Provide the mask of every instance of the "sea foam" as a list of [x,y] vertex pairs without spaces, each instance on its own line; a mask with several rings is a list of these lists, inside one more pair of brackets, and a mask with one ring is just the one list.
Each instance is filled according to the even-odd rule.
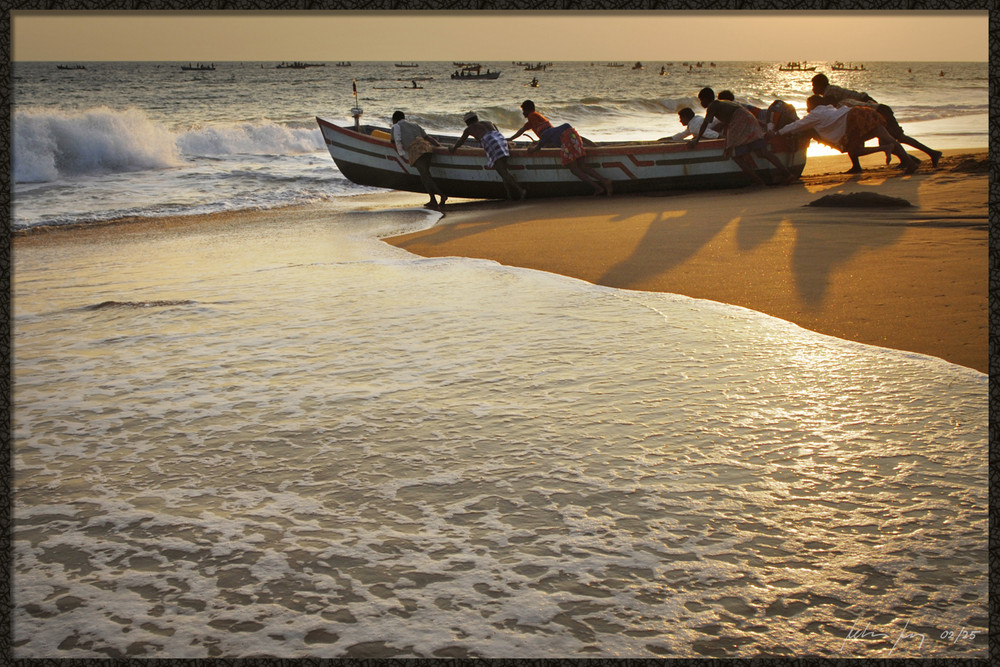
[[68,177],[168,168],[181,164],[180,155],[173,135],[163,124],[153,121],[142,111],[131,109],[117,111],[102,107],[76,113],[30,110],[15,113],[12,162],[15,182],[48,182]]
[[138,109],[115,110],[101,107],[75,113],[40,110],[28,110],[15,113],[13,149],[14,180],[19,183],[53,182],[61,179],[181,167],[187,158],[245,154],[274,156],[310,153],[325,148],[319,129],[288,127],[267,121],[222,124],[181,131],[175,131]]
[[308,153],[324,149],[324,143],[319,129],[292,128],[267,122],[241,123],[206,127],[182,133],[177,139],[177,144],[183,154],[205,156],[214,155],[251,154],[286,155]]

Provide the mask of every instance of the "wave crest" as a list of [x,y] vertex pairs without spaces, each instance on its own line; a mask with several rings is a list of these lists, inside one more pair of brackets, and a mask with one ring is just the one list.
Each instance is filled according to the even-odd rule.
[[185,158],[245,154],[270,155],[290,155],[314,152],[325,148],[319,129],[290,127],[266,121],[213,125],[176,132],[137,109],[115,110],[101,107],[78,112],[60,112],[48,110],[24,110],[15,113],[13,125],[13,150],[12,157],[14,180],[20,183],[51,182],[65,178],[165,169],[183,166]]
[[141,111],[134,109],[117,111],[102,107],[76,113],[29,110],[18,112],[14,116],[12,165],[15,182],[51,182],[61,177],[167,168],[180,164],[179,153],[172,133],[162,124],[152,121]]
[[283,155],[313,152],[325,148],[319,129],[293,128],[264,121],[259,123],[248,122],[215,126],[208,126],[182,133],[177,140],[177,145],[184,154],[204,156],[210,155],[257,154]]

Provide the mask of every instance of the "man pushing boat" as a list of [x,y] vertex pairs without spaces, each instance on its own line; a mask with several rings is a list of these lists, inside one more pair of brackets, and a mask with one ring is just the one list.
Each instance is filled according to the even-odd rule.
[[546,117],[536,111],[533,100],[526,100],[521,105],[522,113],[528,121],[508,140],[512,141],[531,129],[540,140],[528,150],[534,151],[544,147],[561,148],[562,162],[576,177],[592,186],[596,195],[605,194],[610,197],[612,193],[612,183],[584,163],[585,154],[584,141],[573,127],[567,123],[554,127]]
[[706,109],[705,119],[697,134],[688,144],[689,148],[696,147],[712,120],[718,118],[725,126],[726,145],[724,151],[724,155],[732,158],[748,178],[760,186],[765,186],[764,181],[757,173],[753,158],[754,154],[764,157],[777,168],[780,184],[788,184],[796,178],[781,161],[768,149],[764,133],[757,119],[741,105],[731,101],[717,99],[713,89],[705,87],[698,94],[699,103]]
[[486,153],[488,167],[494,168],[501,177],[508,199],[523,199],[527,192],[520,186],[510,173],[508,169],[508,161],[510,154],[507,141],[492,122],[480,120],[475,112],[469,112],[463,117],[467,126],[461,137],[448,149],[452,154],[463,144],[470,135],[478,141]]
[[396,110],[392,118],[392,136],[398,155],[407,158],[409,164],[417,170],[424,188],[430,198],[426,206],[437,209],[438,204],[434,194],[440,195],[440,205],[443,207],[448,197],[435,182],[430,173],[430,169],[433,152],[433,148],[440,145],[438,141],[429,135],[418,124],[405,120],[404,112]]

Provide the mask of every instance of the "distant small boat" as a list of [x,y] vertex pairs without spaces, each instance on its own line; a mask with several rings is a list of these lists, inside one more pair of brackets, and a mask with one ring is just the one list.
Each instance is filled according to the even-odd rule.
[[495,72],[490,72],[479,74],[467,73],[451,74],[451,80],[494,80],[498,79],[501,73],[499,70]]
[[498,79],[501,73],[499,70],[494,72],[487,69],[486,73],[481,73],[481,65],[469,65],[463,68],[460,72],[456,72],[451,75],[451,80],[493,80]]
[[57,65],[57,69],[62,70],[86,70],[86,66],[82,65]]
[[605,66],[607,67],[616,68],[624,67],[624,63],[607,63]]
[[189,64],[185,66],[181,66],[181,71],[213,71],[216,69],[214,64],[204,64],[200,63],[195,65]]
[[644,67],[641,62],[637,62],[633,65],[632,70],[642,70],[645,68]]
[[402,68],[415,68],[419,67],[419,63],[397,63],[396,62],[395,67]]
[[817,67],[815,66],[808,66],[806,63],[790,62],[785,65],[778,66],[779,71],[815,71]]
[[325,66],[325,63],[309,63],[297,61],[295,62],[282,62],[274,68],[279,69],[304,69],[312,67],[320,67]]
[[548,65],[542,63],[538,63],[534,65],[527,65],[523,68],[527,71],[545,71]]
[[338,67],[348,67],[352,66],[351,62],[347,61],[343,61],[345,62],[340,62],[336,63],[337,68]]
[[866,71],[863,64],[859,65],[847,64],[837,61],[832,65],[831,70],[836,71]]

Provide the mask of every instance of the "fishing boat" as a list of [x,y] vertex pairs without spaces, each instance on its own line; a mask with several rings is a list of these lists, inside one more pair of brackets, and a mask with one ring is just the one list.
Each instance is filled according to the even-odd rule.
[[395,63],[395,67],[400,68],[418,68],[420,64],[413,62],[409,63]]
[[86,70],[86,65],[57,65],[57,69],[62,70]]
[[865,71],[865,68],[863,64],[859,65],[850,64],[846,64],[842,62],[837,61],[831,66],[831,70],[836,71]]
[[214,71],[215,69],[214,64],[199,64],[193,65],[189,63],[187,66],[182,65],[181,68],[182,71]]
[[456,72],[451,75],[451,80],[493,80],[498,79],[501,73],[499,70],[492,73],[488,68],[485,73],[481,73],[481,66],[478,65],[464,67],[460,72]]
[[785,65],[780,65],[778,69],[781,71],[800,71],[804,72],[809,71],[815,71],[817,67],[815,66],[808,66],[807,63],[790,62]]
[[[693,149],[685,142],[666,143],[657,141],[601,142],[587,149],[586,164],[613,182],[614,193],[632,193],[739,187],[749,184],[750,180],[732,159],[723,157],[724,140],[703,140]],[[357,124],[353,127],[342,127],[317,116],[317,121],[331,156],[342,174],[356,184],[413,192],[425,192],[417,170],[397,154],[388,128]],[[448,149],[459,137],[431,134],[442,146],[434,149],[431,175],[449,196],[480,199],[503,199],[506,195],[502,180],[494,169],[487,168],[484,152],[471,137],[453,154]],[[516,142],[507,165],[510,171],[532,198],[584,195],[591,194],[592,188],[575,177],[561,162],[561,149],[547,148],[528,153],[529,142]],[[807,142],[779,137],[772,148],[793,174],[800,176],[805,165]],[[764,181],[775,181],[777,171],[766,159],[755,162]]]
[[315,67],[321,67],[325,66],[325,63],[308,63],[306,62],[296,61],[294,62],[283,62],[277,65],[275,69],[305,69]]

